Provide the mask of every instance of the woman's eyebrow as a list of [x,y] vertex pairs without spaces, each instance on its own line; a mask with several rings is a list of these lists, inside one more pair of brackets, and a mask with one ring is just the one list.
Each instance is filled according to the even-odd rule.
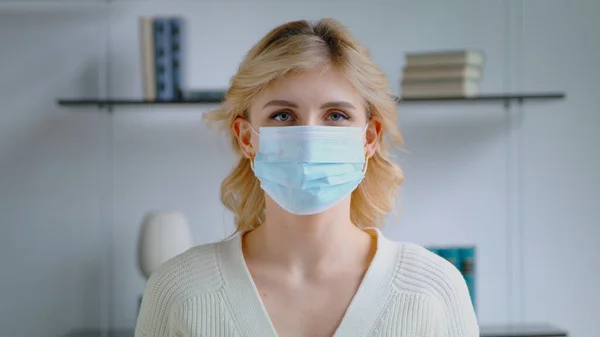
[[[321,105],[321,109],[336,107],[343,107],[353,109],[357,109],[354,105],[349,102],[345,101],[331,101],[333,102],[328,102]],[[285,100],[271,100],[264,105],[263,109],[270,106],[281,106],[294,108],[298,108],[297,104],[293,102]]]
[[334,102],[329,102],[322,105],[321,108],[321,109],[337,107],[343,107],[352,109],[356,109],[356,107],[352,104],[350,102],[342,101],[332,101]]
[[295,103],[290,101],[284,100],[271,100],[264,105],[263,109],[270,106],[282,106],[294,108],[298,108],[298,105]]

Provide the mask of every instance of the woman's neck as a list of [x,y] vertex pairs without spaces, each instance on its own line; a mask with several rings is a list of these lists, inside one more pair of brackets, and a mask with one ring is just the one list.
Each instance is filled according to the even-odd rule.
[[348,198],[326,211],[315,215],[301,216],[291,214],[283,210],[271,200],[267,200],[266,219],[263,224],[245,236],[244,243],[246,258],[256,259],[268,264],[304,274],[310,274],[316,271],[336,267],[344,268],[358,264],[369,263],[373,254],[372,236],[355,226],[350,219],[350,200]]

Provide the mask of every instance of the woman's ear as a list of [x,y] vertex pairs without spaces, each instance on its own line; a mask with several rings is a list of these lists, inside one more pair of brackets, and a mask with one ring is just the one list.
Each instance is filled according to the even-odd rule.
[[254,158],[256,152],[254,148],[254,144],[253,140],[251,127],[246,119],[238,115],[234,120],[232,125],[232,129],[236,137],[242,153],[245,157],[250,159]]
[[365,132],[365,154],[367,158],[371,158],[375,153],[379,142],[382,129],[382,123],[376,118],[372,118],[369,123]]

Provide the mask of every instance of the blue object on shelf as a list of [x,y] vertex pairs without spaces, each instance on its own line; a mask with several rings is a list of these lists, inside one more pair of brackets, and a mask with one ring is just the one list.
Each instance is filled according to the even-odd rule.
[[476,252],[475,247],[460,247],[459,251],[460,257],[460,270],[464,278],[468,288],[472,303],[474,308],[476,308],[476,299],[475,266],[475,260]]
[[452,264],[458,269],[460,270],[460,266],[461,262],[460,261],[460,251],[458,247],[444,247],[439,250],[439,255],[447,260]]
[[173,69],[172,64],[173,62],[171,44],[171,35],[172,27],[168,18],[155,18],[153,25],[154,29],[155,56],[156,76],[156,85],[157,101],[173,101],[175,98],[173,80]]
[[185,47],[184,43],[185,31],[184,20],[178,17],[170,19],[171,31],[171,38],[172,66],[173,88],[174,100],[183,100],[183,91],[182,87],[183,83],[183,74],[185,74],[184,63]]

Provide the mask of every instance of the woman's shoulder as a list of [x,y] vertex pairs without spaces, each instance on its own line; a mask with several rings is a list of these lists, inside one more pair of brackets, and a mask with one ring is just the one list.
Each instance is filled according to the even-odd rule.
[[402,242],[393,242],[396,260],[393,285],[396,292],[400,294],[397,298],[404,305],[428,306],[435,318],[436,329],[443,331],[446,336],[474,337],[479,336],[477,319],[475,315],[467,285],[465,280],[461,273],[452,263],[418,244]]
[[174,310],[178,310],[186,303],[205,296],[212,296],[222,288],[224,283],[219,270],[219,248],[223,242],[211,243],[195,246],[163,263],[157,270],[152,273],[145,287],[136,328],[140,335],[149,336],[151,331],[152,336],[161,336],[169,334],[170,324]]
[[395,283],[397,290],[427,299],[426,302],[433,303],[438,308],[442,318],[440,329],[447,331],[449,336],[479,336],[478,325],[468,288],[464,277],[458,269],[450,262],[422,246],[412,243],[397,243],[397,250],[398,254]]
[[171,292],[168,296],[179,297],[184,297],[197,296],[212,293],[218,291],[222,285],[222,280],[220,276],[219,269],[218,255],[217,251],[220,243],[215,242],[195,246],[176,256],[163,263],[149,278],[147,286],[147,291]]
[[396,243],[398,250],[398,257],[396,273],[397,284],[402,290],[425,294],[447,299],[449,295],[454,295],[462,293],[467,289],[465,280],[461,273],[452,263],[418,244],[406,242]]

